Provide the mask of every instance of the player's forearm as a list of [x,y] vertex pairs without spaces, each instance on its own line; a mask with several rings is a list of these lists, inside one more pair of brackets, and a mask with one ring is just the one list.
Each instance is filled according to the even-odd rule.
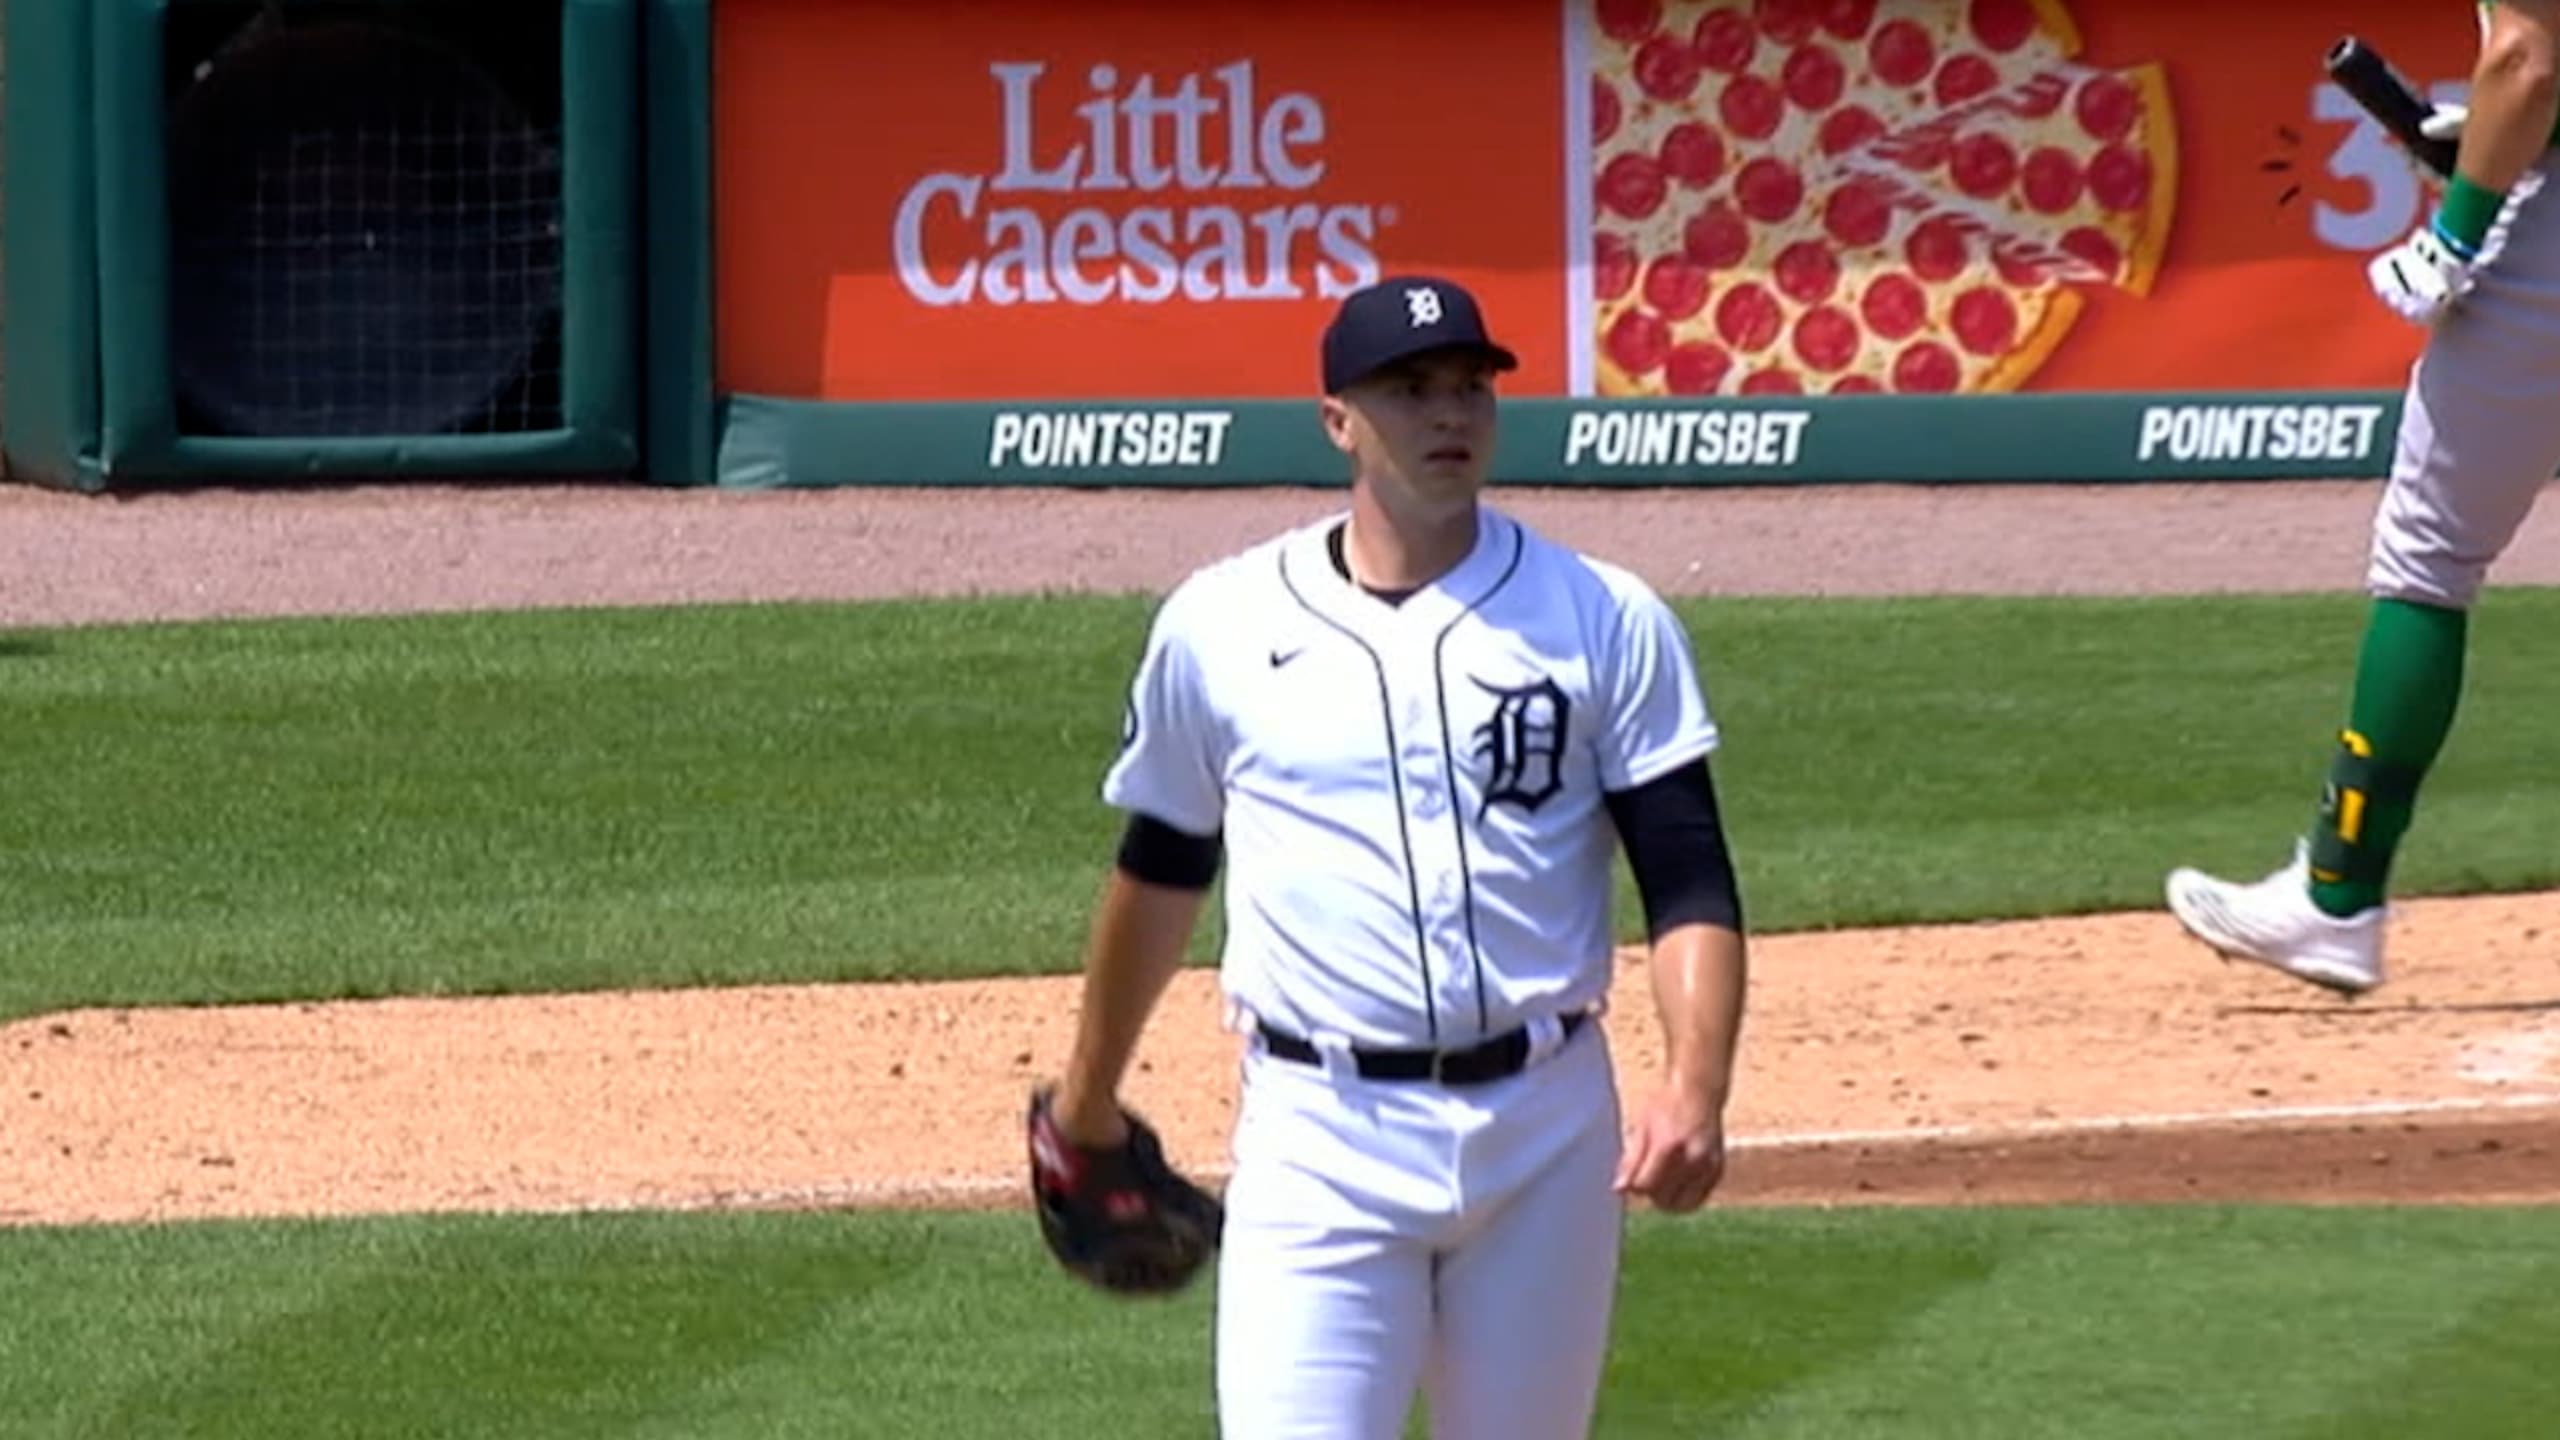
[[2560,5],[2550,0],[2507,0],[2495,13],[2475,67],[2457,166],[2458,174],[2483,190],[2500,196],[2517,184],[2548,147],[2560,115]]
[[1110,1131],[1117,1124],[1116,1096],[1144,1027],[1181,964],[1203,902],[1203,892],[1147,883],[1115,869],[1108,879],[1091,926],[1076,1037],[1057,1095],[1061,1123],[1080,1136]]
[[1731,1093],[1733,1071],[1745,1006],[1747,962],[1745,940],[1735,930],[1693,922],[1666,931],[1653,942],[1650,960],[1654,996],[1666,1043],[1666,1069],[1668,1082],[1689,1089],[1720,1110]]

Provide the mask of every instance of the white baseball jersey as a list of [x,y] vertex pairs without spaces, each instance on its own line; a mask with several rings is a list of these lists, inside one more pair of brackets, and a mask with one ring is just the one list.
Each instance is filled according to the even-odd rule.
[[1473,551],[1448,574],[1396,606],[1370,595],[1340,574],[1327,551],[1336,516],[1194,572],[1159,607],[1130,695],[1122,747],[1102,786],[1107,801],[1197,835],[1223,831],[1227,849],[1224,989],[1252,1015],[1307,1037],[1395,1047],[1466,1045],[1539,1017],[1600,1004],[1610,988],[1615,837],[1603,793],[1637,787],[1711,752],[1718,739],[1680,622],[1642,580],[1554,543],[1487,505]]

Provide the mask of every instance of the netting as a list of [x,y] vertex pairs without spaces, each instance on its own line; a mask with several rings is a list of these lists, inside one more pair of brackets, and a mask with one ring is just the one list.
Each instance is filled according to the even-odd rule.
[[268,30],[206,62],[170,106],[171,352],[184,429],[274,437],[503,432],[548,429],[560,424],[558,323],[562,289],[562,170],[557,129],[537,126],[479,67],[442,46],[366,24]]

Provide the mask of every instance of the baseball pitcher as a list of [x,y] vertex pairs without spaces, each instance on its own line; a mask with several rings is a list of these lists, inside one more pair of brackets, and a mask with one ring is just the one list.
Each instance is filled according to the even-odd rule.
[[[1077,1040],[1060,1083],[1035,1101],[1033,1151],[1045,1214],[1118,1216],[1068,1228],[1071,1265],[1125,1241],[1140,1290],[1198,1269],[1205,1208],[1159,1165],[1146,1131],[1113,1098],[1144,1021],[1171,976],[1222,863],[1228,924],[1221,982],[1246,1045],[1231,1175],[1218,1216],[1215,1382],[1225,1436],[1395,1440],[1420,1392],[1440,1440],[1553,1440],[1585,1433],[1597,1400],[1628,1202],[1694,1211],[1718,1184],[1745,970],[1740,905],[1707,761],[1719,742],[1681,622],[1641,580],[1558,544],[1480,500],[1496,441],[1494,378],[1518,362],[1489,336],[1474,296],[1443,278],[1387,279],[1344,300],[1322,341],[1320,419],[1353,471],[1348,510],[1196,571],[1165,600],[1153,623],[1103,793],[1131,817],[1093,926]],[[1643,904],[1669,1069],[1623,1120],[1601,1014],[1612,984],[1614,862],[1622,846]]]

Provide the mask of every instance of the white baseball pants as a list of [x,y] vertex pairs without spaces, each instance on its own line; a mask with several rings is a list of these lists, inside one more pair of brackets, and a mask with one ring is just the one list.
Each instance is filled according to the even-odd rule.
[[1341,1065],[1307,1066],[1255,1052],[1247,1055],[1218,1281],[1215,1367],[1222,1435],[1229,1440],[1397,1440],[1418,1391],[1426,1396],[1435,1440],[1570,1440],[1587,1434],[1605,1356],[1625,1210],[1610,1184],[1621,1153],[1620,1113],[1602,1024],[1592,1023],[1546,1060],[1491,1085],[1449,1089],[1427,1081],[1365,1081]]

